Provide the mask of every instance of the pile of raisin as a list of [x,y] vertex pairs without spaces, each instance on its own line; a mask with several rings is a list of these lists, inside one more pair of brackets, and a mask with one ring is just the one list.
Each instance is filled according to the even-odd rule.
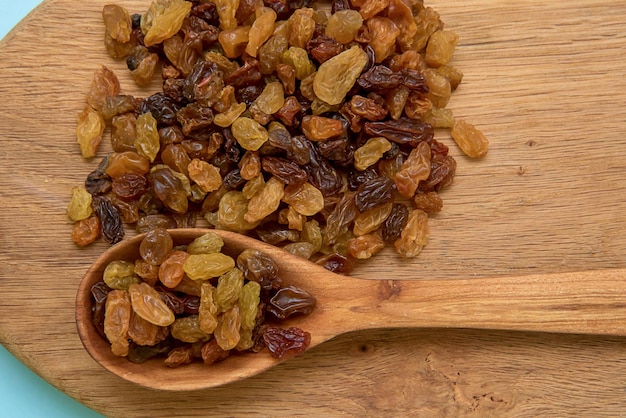
[[283,286],[276,264],[270,257],[256,250],[245,250],[234,258],[222,253],[223,241],[217,234],[210,232],[199,237],[187,245],[175,246],[171,236],[166,229],[158,228],[148,232],[140,244],[139,251],[140,257],[135,260],[116,260],[109,263],[104,270],[102,281],[97,282],[91,289],[93,299],[92,320],[98,332],[110,342],[113,354],[125,357],[136,363],[142,363],[155,356],[164,356],[167,367],[177,367],[198,360],[211,364],[223,360],[232,353],[245,351],[258,352],[267,347],[274,358],[281,358],[304,352],[310,343],[310,334],[296,327],[284,328],[274,324],[296,315],[307,315],[315,308],[316,299],[303,290],[293,286]]
[[109,125],[112,151],[87,178],[84,185],[74,188],[67,215],[75,222],[72,237],[79,246],[87,245],[101,236],[112,244],[124,237],[124,224],[135,225],[139,233],[158,228],[193,227],[200,216],[215,227],[247,234],[340,272],[349,272],[351,260],[370,258],[387,245],[393,245],[401,257],[416,257],[428,241],[428,215],[442,210],[440,192],[452,183],[457,166],[446,145],[434,138],[435,129],[446,128],[467,157],[478,158],[487,154],[488,140],[475,126],[457,118],[445,107],[464,75],[450,64],[459,36],[445,28],[439,14],[419,0],[333,0],[328,11],[311,8],[308,0],[155,0],[145,13],[132,15],[120,5],[106,5],[103,10],[106,49],[112,58],[124,59],[136,84],[146,87],[158,77],[162,80],[162,90],[144,99],[122,94],[117,76],[105,66],[96,72],[83,110],[78,117],[77,135],[83,157],[92,159]]

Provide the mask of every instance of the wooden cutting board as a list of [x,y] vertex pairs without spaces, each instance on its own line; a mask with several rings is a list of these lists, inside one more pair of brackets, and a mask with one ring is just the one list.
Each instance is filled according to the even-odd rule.
[[[113,61],[104,54],[100,13],[104,0],[48,0],[39,7],[0,43],[0,140],[0,342],[29,367],[69,395],[107,416],[296,415],[435,416],[618,416],[626,409],[626,338],[551,334],[493,332],[458,329],[380,330],[342,336],[254,378],[220,388],[188,393],[156,393],[125,382],[102,369],[85,353],[75,330],[73,303],[78,282],[90,264],[105,247],[102,243],[78,250],[70,241],[70,224],[64,214],[71,187],[80,184],[97,163],[80,159],[74,137],[75,122],[94,71],[103,63],[118,72],[124,92],[145,96],[155,89],[135,90],[123,63]],[[459,163],[455,184],[443,194],[445,209],[431,220],[431,241],[419,259],[406,263],[387,251],[357,268],[356,276],[403,279],[472,277],[626,267],[626,30],[626,1],[588,1],[565,2],[472,0],[448,2],[435,0],[426,3],[439,11],[448,28],[461,35],[454,62],[466,75],[449,106],[457,115],[479,126],[491,140],[491,150],[485,160],[473,161],[461,157],[445,132],[438,137],[450,146]],[[148,6],[148,0],[119,1],[132,12],[143,12]]]

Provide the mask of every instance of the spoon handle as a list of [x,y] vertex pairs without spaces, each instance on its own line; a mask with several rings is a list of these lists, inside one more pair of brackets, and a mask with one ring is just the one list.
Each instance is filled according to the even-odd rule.
[[454,280],[385,281],[359,280],[365,281],[359,291],[346,292],[334,309],[344,312],[337,317],[343,318],[337,326],[345,331],[352,329],[403,327],[442,327],[594,334],[626,335],[626,269],[607,270],[494,278]]

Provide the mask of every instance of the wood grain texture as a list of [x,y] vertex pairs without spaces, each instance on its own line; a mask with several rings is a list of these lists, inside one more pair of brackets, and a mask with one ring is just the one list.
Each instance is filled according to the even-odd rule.
[[[104,1],[48,0],[0,42],[0,140],[0,228],[2,235],[0,262],[0,342],[38,374],[73,397],[108,416],[300,415],[541,416],[620,416],[626,408],[626,339],[611,337],[434,329],[369,331],[342,336],[257,377],[217,389],[186,393],[154,393],[112,376],[92,361],[80,344],[74,322],[73,301],[79,279],[104,247],[103,243],[78,251],[69,240],[70,225],[64,214],[70,189],[95,167],[95,161],[81,161],[73,135],[75,120],[94,70],[105,63],[119,74],[125,93],[146,95],[150,92],[134,89],[123,63],[110,60],[103,52],[100,13]],[[431,242],[417,261],[406,264],[388,252],[357,268],[356,275],[371,278],[428,278],[432,279],[471,278],[626,267],[624,224],[626,179],[626,54],[626,1],[584,0],[568,2],[469,0],[450,2],[437,0],[426,2],[440,12],[448,27],[461,35],[454,62],[466,75],[448,107],[483,130],[491,141],[490,153],[482,162],[460,158],[456,182],[443,196],[446,208],[431,221]],[[122,1],[131,11],[144,11],[148,1]]]

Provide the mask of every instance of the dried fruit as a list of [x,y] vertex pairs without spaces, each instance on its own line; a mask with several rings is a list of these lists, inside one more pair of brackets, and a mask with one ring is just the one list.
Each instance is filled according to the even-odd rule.
[[157,127],[157,122],[150,112],[147,112],[137,117],[136,122],[136,138],[134,144],[137,150],[138,154],[142,155],[149,159],[153,163],[160,150],[160,138]]
[[399,171],[395,174],[394,179],[398,192],[404,196],[410,198],[414,196],[420,181],[425,180],[429,177],[431,166],[431,147],[425,142],[421,142],[417,147],[413,149],[407,158],[401,166]]
[[93,200],[94,211],[100,222],[100,229],[105,240],[110,244],[114,244],[122,240],[125,234],[122,221],[118,209],[113,205],[109,199],[101,196],[97,196]]
[[277,209],[284,194],[284,184],[275,177],[271,177],[267,182],[263,188],[251,198],[248,204],[247,212],[244,215],[244,220],[249,223],[256,223],[272,213]]
[[329,17],[326,25],[325,34],[328,36],[333,38],[341,44],[346,44],[350,42],[354,39],[363,23],[363,19],[360,13],[354,10],[342,10],[334,13]]
[[429,38],[428,43],[426,48],[425,59],[428,65],[436,68],[441,67],[449,63],[454,53],[454,51],[458,43],[459,38],[457,34],[451,31],[445,30],[437,30]]
[[391,143],[382,137],[375,137],[367,140],[367,142],[362,146],[355,150],[354,157],[354,165],[357,170],[364,170],[373,165],[381,159],[385,153],[391,149]]
[[246,117],[239,117],[233,122],[231,127],[233,136],[234,136],[241,147],[247,150],[256,151],[268,140],[269,136],[266,129],[253,119]]
[[159,281],[168,288],[175,288],[182,280],[185,274],[183,266],[190,254],[184,251],[177,250],[170,253],[164,261],[159,265],[158,274]]
[[428,222],[428,215],[423,210],[415,209],[409,213],[407,221],[398,239],[394,243],[395,248],[401,256],[407,258],[416,256],[422,251],[423,247],[427,244],[429,235]]
[[128,290],[130,296],[133,312],[152,324],[159,326],[169,326],[174,322],[175,318],[174,314],[161,298],[158,292],[147,283],[131,284]]
[[101,234],[99,221],[97,217],[91,216],[86,219],[81,220],[75,223],[73,227],[71,236],[74,243],[81,247],[87,246],[96,240]]
[[284,104],[284,92],[282,83],[278,82],[270,82],[265,87],[262,92],[255,100],[250,107],[250,111],[260,111],[267,115],[272,115],[278,111]]
[[196,158],[189,163],[188,168],[189,178],[199,185],[204,192],[210,192],[216,190],[221,186],[222,182],[220,171],[216,166]]
[[173,242],[169,233],[164,228],[156,228],[146,233],[146,234],[140,244],[139,251],[141,258],[149,264],[155,265],[159,265],[164,262],[169,255],[173,248]]
[[209,254],[193,254],[188,257],[184,264],[184,270],[191,280],[205,280],[220,276],[235,266],[234,260],[230,257],[221,253],[213,253]]
[[287,329],[283,329],[278,327],[267,327],[263,333],[263,339],[273,358],[286,358],[290,356],[304,352],[310,344],[311,334],[296,327],[291,327]]
[[280,289],[272,296],[267,307],[268,311],[277,318],[283,320],[297,314],[306,315],[312,312],[316,305],[316,299],[307,292],[294,286],[288,286]]
[[307,182],[300,185],[291,186],[286,188],[282,200],[300,214],[306,216],[312,216],[320,212],[324,206],[324,198],[322,192],[314,186]]
[[128,11],[119,5],[109,4],[103,7],[102,14],[107,36],[120,43],[126,43],[130,41],[132,32],[132,22]]
[[[237,268],[232,258],[221,253],[223,243],[219,235],[209,231],[185,246],[177,246],[159,266],[147,264],[141,257],[134,262],[121,260],[112,261],[105,269],[102,281],[91,288],[94,305],[92,322],[109,341],[114,355],[127,356],[132,362],[142,362],[156,355],[167,355],[164,364],[169,367],[178,367],[192,362],[198,357],[207,365],[225,359],[231,351],[258,351],[263,347],[256,344],[266,330],[265,318],[284,319],[297,315],[308,315],[315,307],[315,298],[304,290],[292,286],[282,287],[276,264],[266,254],[253,250],[245,250],[237,256]],[[273,327],[274,339],[281,335],[281,341],[272,340],[272,355],[296,354],[305,350],[309,343],[310,335],[300,330]],[[207,270],[208,265],[214,271],[206,277],[218,277],[216,287],[207,279],[193,281],[187,276],[189,266]],[[141,271],[141,277],[155,275],[141,265],[157,267],[159,282],[146,283],[137,275]],[[188,253],[189,248],[197,254]]]
[[128,290],[131,284],[141,284],[141,279],[135,274],[135,264],[128,261],[116,260],[109,263],[105,268],[103,275],[103,280],[111,289],[124,290]]
[[[112,152],[88,176],[83,187],[87,193],[81,201],[71,199],[72,239],[79,245],[87,245],[100,235],[113,244],[124,236],[122,221],[143,232],[162,228],[193,227],[200,216],[214,227],[247,233],[337,271],[349,272],[352,258],[367,258],[379,250],[380,242],[397,243],[399,254],[417,253],[417,239],[400,240],[402,231],[408,227],[412,208],[434,214],[443,208],[440,191],[452,184],[457,166],[446,145],[435,138],[435,129],[448,129],[463,152],[472,158],[485,155],[489,142],[475,127],[457,119],[446,104],[464,76],[451,62],[459,37],[446,28],[437,12],[421,3],[398,0],[333,0],[330,13],[310,7],[308,2],[233,0],[199,1],[155,0],[145,13],[132,15],[121,6],[107,5],[102,10],[105,49],[112,58],[124,58],[133,80],[140,86],[153,86],[156,69],[161,68],[162,90],[143,98],[120,94],[120,81],[107,66],[96,70],[77,124],[77,139],[84,157],[95,156],[106,126],[110,123]],[[135,273],[149,283],[183,288],[195,294],[185,302],[188,313],[199,311],[201,281],[215,279],[180,277],[180,262],[158,260],[171,269],[158,281],[158,267],[142,260]],[[243,327],[235,350],[245,349],[258,343],[259,337]],[[215,344],[206,346],[206,362],[217,361],[229,353]],[[172,351],[170,365],[187,363],[188,350]],[[152,338],[139,321],[135,324],[143,342]],[[167,295],[171,305],[180,308],[183,299]],[[274,286],[261,282],[265,293]],[[201,245],[191,253],[204,254]],[[190,355],[200,357],[200,346]]]
[[255,12],[255,19],[250,28],[249,33],[249,40],[245,50],[247,54],[255,58],[259,49],[267,40],[271,36],[277,16],[273,9],[266,7],[258,7]]
[[92,207],[92,195],[82,186],[77,186],[72,188],[71,193],[71,197],[67,207],[66,213],[69,219],[75,222],[89,218],[93,212]]
[[144,43],[147,47],[160,43],[174,35],[179,31],[183,24],[185,18],[191,9],[192,3],[187,1],[179,0],[155,0],[152,4],[147,12],[141,17],[141,28],[144,35]]
[[105,121],[101,114],[90,106],[86,105],[83,110],[78,116],[78,119],[76,131],[77,139],[83,158],[91,158],[95,156],[99,145],[102,140],[103,133],[105,128]]
[[316,141],[321,141],[340,135],[343,131],[343,123],[339,120],[318,116],[307,115],[302,119],[301,126],[302,131],[309,140]]
[[207,254],[220,252],[224,244],[222,238],[217,234],[213,232],[207,232],[207,233],[193,240],[187,247],[187,252],[190,254]]
[[456,143],[467,156],[474,158],[480,158],[486,156],[488,149],[488,140],[482,132],[466,121],[457,119],[452,127],[451,134]]
[[349,254],[356,259],[366,259],[370,258],[375,254],[384,248],[384,241],[376,234],[372,233],[359,236],[348,240],[347,245]]
[[348,92],[353,86],[368,60],[367,54],[358,46],[354,46],[332,58],[320,65],[314,79],[313,88],[315,93],[318,98],[331,105],[338,104],[342,102]]
[[[198,315],[192,315],[184,317],[176,318],[170,328],[172,336],[174,339],[187,343],[192,343],[203,342],[209,340],[210,336],[201,329]],[[189,362],[194,361],[191,358]]]
[[130,325],[131,311],[131,303],[127,292],[123,290],[114,290],[108,293],[106,300],[106,305],[104,319],[104,332],[111,345],[111,349],[114,354],[120,356],[126,356],[129,350],[128,335],[128,330]]

